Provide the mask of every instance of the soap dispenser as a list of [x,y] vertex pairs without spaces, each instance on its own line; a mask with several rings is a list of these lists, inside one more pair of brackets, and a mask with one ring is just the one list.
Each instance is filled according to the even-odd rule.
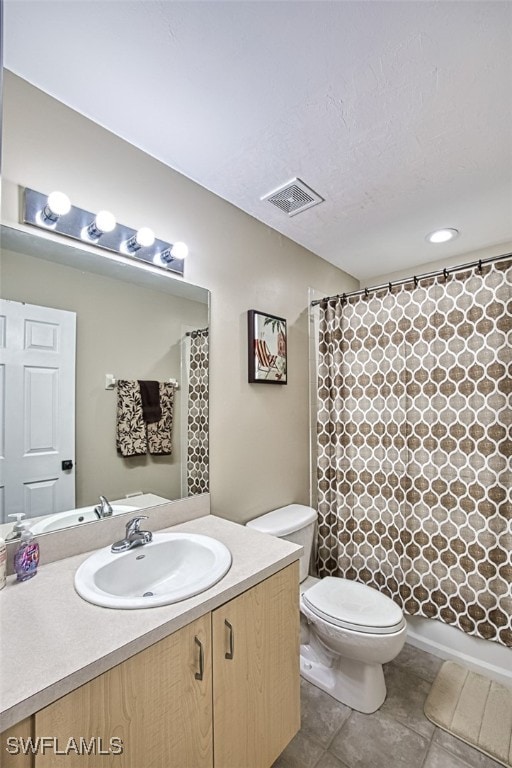
[[24,522],[21,534],[21,541],[14,557],[14,569],[17,575],[17,581],[25,581],[36,575],[40,556],[39,544],[34,539],[33,533],[28,526],[28,522]]
[[17,519],[12,529],[6,537],[6,541],[10,541],[15,540],[21,538],[21,534],[26,527],[26,523],[21,521],[25,517],[25,513],[20,513],[8,514],[9,518]]
[[0,590],[4,588],[6,584],[6,570],[7,550],[6,545],[4,539],[0,537]]

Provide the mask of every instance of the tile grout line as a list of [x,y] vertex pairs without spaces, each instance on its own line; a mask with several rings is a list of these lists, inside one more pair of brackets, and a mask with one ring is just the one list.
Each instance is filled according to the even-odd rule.
[[316,768],[319,764],[322,759],[326,753],[326,752],[325,748],[321,754],[320,754],[318,758],[314,763],[312,767],[312,768]]
[[428,758],[431,747],[432,746],[435,733],[435,728],[434,726],[434,730],[431,735],[427,748],[424,759],[420,767],[420,768],[424,768],[425,765]]
[[394,716],[385,712],[383,714],[388,717],[392,720],[406,728],[412,733],[430,743],[432,738],[432,734],[429,736],[416,730],[411,726]]
[[[324,753],[328,749],[321,743],[316,735],[307,729],[302,727],[302,724],[301,727],[297,733],[296,736],[301,733],[305,736],[315,744],[321,748]],[[323,752],[319,757],[315,762],[311,768],[315,768],[318,763],[323,755]]]
[[[311,768],[317,768],[324,756],[327,755],[335,759],[339,763],[342,768],[352,768],[344,762],[339,759],[334,753],[328,751],[328,749],[324,749],[324,750],[317,760]],[[341,728],[337,731],[341,730]]]
[[325,748],[327,752],[335,739],[343,729],[347,723],[350,719],[354,711],[351,707],[350,709],[350,713],[344,720],[338,728],[333,734]]
[[[429,748],[435,729],[430,736],[430,737],[418,731],[409,724],[390,714],[388,714],[384,710],[384,714],[405,727],[416,735],[428,741],[429,741]],[[405,667],[401,667],[397,663],[393,666],[400,671],[430,685],[430,689],[425,698],[425,702],[433,685],[433,681],[428,681],[417,675],[409,669]],[[387,695],[383,704],[384,705],[387,699]],[[386,689],[387,687],[387,680],[386,682]]]
[[433,680],[421,675],[417,672],[410,669],[408,666],[393,661],[389,663],[389,666],[393,666],[398,669],[406,672],[416,677],[425,682],[430,684],[432,686],[438,673],[435,675]]

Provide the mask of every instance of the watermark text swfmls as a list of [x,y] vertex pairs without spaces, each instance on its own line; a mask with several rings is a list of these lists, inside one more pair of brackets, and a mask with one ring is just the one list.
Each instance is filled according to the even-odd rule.
[[12,755],[24,754],[43,755],[50,753],[57,755],[119,755],[123,753],[124,749],[122,738],[112,736],[107,742],[103,737],[95,736],[87,738],[82,736],[63,739],[54,736],[20,737],[11,736],[6,739],[6,751]]

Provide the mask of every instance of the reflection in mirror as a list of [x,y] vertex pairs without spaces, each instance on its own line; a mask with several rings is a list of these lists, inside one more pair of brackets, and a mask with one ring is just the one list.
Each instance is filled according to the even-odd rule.
[[0,533],[5,539],[14,524],[8,516],[24,513],[35,533],[52,531],[208,491],[208,348],[209,292],[157,269],[122,257],[108,257],[6,227],[2,227],[2,298],[0,304],[1,375],[0,380],[0,438],[2,445],[0,496]]

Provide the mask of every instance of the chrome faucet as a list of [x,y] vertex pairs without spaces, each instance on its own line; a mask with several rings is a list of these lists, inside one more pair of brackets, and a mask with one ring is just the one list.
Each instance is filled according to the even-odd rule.
[[126,535],[124,539],[116,542],[111,546],[111,552],[118,553],[126,551],[132,548],[144,545],[152,541],[153,534],[149,531],[140,531],[140,524],[143,519],[147,519],[147,515],[142,515],[134,518],[127,523],[126,528]]
[[94,507],[94,511],[99,519],[112,516],[113,514],[112,506],[108,501],[105,496],[100,495],[99,500],[99,504]]

